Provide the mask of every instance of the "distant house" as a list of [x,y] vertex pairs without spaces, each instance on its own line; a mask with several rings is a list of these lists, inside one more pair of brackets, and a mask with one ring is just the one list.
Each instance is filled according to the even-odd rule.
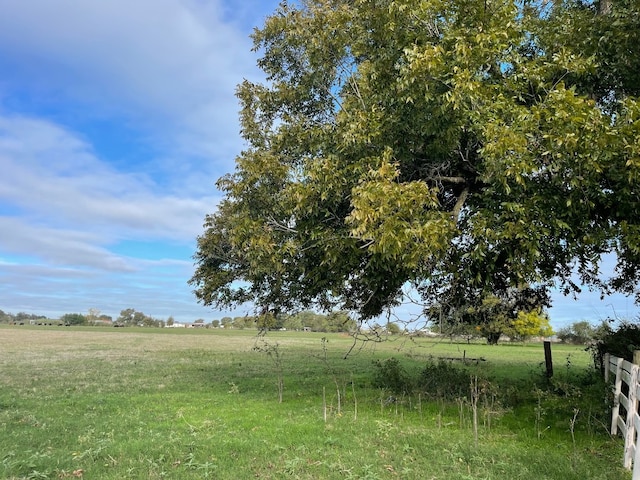
[[186,325],[181,323],[174,323],[171,325],[167,325],[166,329],[167,328],[186,328]]

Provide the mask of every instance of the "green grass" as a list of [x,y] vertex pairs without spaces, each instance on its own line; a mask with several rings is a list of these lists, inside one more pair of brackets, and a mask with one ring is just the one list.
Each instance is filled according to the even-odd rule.
[[[0,327],[0,478],[151,479],[156,478],[379,479],[629,479],[632,475],[621,468],[622,440],[608,436],[602,385],[587,374],[590,360],[583,348],[559,345],[553,347],[556,376],[551,384],[542,379],[544,357],[542,345],[469,345],[424,339],[359,345],[347,359],[342,358],[353,344],[347,335],[285,332],[269,333],[257,352],[255,331],[165,330],[41,327]],[[478,406],[478,443],[474,438],[470,394],[447,402],[418,391],[389,400],[390,392],[373,387],[374,361],[396,357],[412,379],[435,357],[483,359],[467,367],[471,375],[479,375],[481,388]],[[278,377],[284,381],[283,402],[278,403]]]

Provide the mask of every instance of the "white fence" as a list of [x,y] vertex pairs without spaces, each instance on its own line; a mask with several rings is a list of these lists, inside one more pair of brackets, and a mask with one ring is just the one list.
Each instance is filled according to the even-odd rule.
[[614,401],[612,413],[611,434],[615,435],[619,432],[624,436],[624,455],[623,459],[624,467],[630,470],[633,464],[633,480],[640,480],[640,448],[638,448],[638,432],[640,432],[640,416],[638,412],[638,402],[640,398],[640,366],[608,354],[605,357],[605,380],[608,381],[612,374],[615,375],[614,394]]

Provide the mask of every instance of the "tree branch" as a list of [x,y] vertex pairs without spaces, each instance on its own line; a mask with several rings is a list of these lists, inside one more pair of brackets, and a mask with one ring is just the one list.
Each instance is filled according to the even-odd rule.
[[269,217],[267,222],[267,226],[268,225],[276,230],[278,230],[287,233],[298,233],[297,229],[296,229],[285,224],[277,221],[274,217]]
[[468,196],[469,192],[469,188],[467,185],[460,194],[452,211],[452,216],[454,221],[457,222],[462,208]]
[[459,177],[441,176],[437,176],[435,177],[431,177],[428,179],[437,182],[454,183],[458,184],[462,184],[467,182],[467,179],[463,177],[457,176]]

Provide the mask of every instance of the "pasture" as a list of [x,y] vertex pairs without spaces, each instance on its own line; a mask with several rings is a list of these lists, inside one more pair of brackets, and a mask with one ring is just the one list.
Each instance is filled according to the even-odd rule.
[[[590,370],[590,356],[580,347],[553,345],[555,379],[549,383],[543,376],[544,353],[541,344],[487,346],[428,339],[360,343],[345,360],[353,341],[347,335],[273,331],[260,340],[254,331],[85,328],[1,326],[0,335],[0,477],[5,479],[70,478],[101,479],[251,479],[613,479],[631,479],[631,474],[621,468],[622,441],[608,435],[607,389]],[[464,369],[463,393],[448,397],[422,389],[396,393],[375,385],[374,377],[391,357],[408,377],[419,378],[426,365],[441,357],[473,360]],[[439,371],[448,376],[448,363]],[[450,367],[454,374],[464,367]]]

